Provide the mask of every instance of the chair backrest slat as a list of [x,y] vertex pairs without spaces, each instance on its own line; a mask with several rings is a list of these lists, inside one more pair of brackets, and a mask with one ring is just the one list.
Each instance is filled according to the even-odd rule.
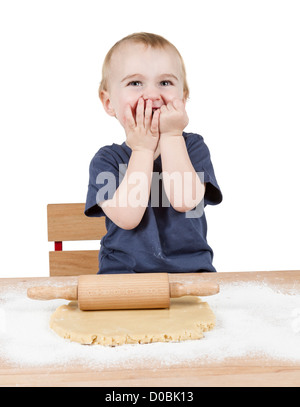
[[96,274],[99,268],[98,263],[98,258],[99,250],[85,250],[83,251],[79,250],[77,251],[50,251],[49,256],[50,276],[73,276],[89,274]]
[[87,217],[84,213],[85,204],[81,203],[70,203],[68,204],[48,204],[47,209],[48,231],[48,241],[55,241],[55,251],[50,251],[49,256],[50,276],[67,276],[85,274],[93,274],[98,272],[98,250],[87,250],[63,251],[63,241],[73,241],[100,240],[106,234],[105,217]]
[[84,215],[84,209],[85,205],[80,203],[70,204],[50,204],[47,206],[48,226],[48,241],[62,241],[85,240],[100,240],[102,236],[106,233],[105,221],[105,217],[88,217]]

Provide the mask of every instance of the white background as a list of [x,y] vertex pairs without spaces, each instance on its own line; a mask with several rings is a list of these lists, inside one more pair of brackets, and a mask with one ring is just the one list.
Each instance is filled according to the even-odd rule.
[[[137,31],[148,31],[163,35],[177,46],[185,61],[191,94],[187,107],[190,122],[186,130],[200,133],[209,147],[215,170],[224,198],[222,205],[207,208],[208,241],[215,251],[214,264],[219,272],[300,269],[299,240],[300,220],[299,161],[300,113],[300,6],[299,1],[284,0],[218,1],[136,0],[119,1],[71,0],[0,0],[1,63],[0,67],[1,185],[1,277],[48,276],[48,251],[54,247],[47,240],[46,205],[50,203],[85,202],[88,180],[88,166],[93,155],[102,145],[125,141],[123,131],[116,120],[106,115],[98,98],[97,91],[101,76],[102,62],[108,49],[120,38]],[[98,248],[98,242],[92,242],[89,248]]]

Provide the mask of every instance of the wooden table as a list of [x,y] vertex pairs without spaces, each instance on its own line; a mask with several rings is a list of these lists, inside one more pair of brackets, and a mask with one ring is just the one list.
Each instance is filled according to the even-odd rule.
[[[0,359],[0,386],[88,386],[111,387],[185,387],[220,386],[300,386],[300,364],[293,364],[278,362],[273,360],[247,359],[233,358],[225,361],[190,367],[183,365],[170,368],[160,367],[154,369],[143,366],[133,369],[122,369],[115,367],[94,371],[73,364],[64,368],[60,367],[36,367],[32,368],[24,367],[17,368]],[[282,291],[292,289],[300,292],[300,271],[270,271],[266,272],[250,272],[210,273],[205,275],[205,279],[216,281],[220,284],[220,291],[223,285],[233,282],[262,282],[274,288],[278,288]],[[6,287],[21,283],[25,285],[41,284],[48,278],[18,278],[14,279],[0,279],[0,298]],[[182,281],[186,278],[198,279],[199,275],[170,274],[170,281]],[[57,280],[61,281],[76,282],[76,277],[51,277],[53,283]]]

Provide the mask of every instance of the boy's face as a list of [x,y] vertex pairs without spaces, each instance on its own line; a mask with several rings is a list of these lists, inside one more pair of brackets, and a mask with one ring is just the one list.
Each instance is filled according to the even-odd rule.
[[116,116],[124,128],[124,115],[126,104],[131,106],[134,118],[138,100],[141,96],[144,100],[151,99],[152,101],[153,109],[159,108],[171,101],[178,98],[186,102],[183,90],[183,76],[180,58],[172,48],[152,48],[143,44],[128,42],[130,43],[124,43],[116,50],[111,59],[108,84],[108,90],[102,92],[101,99],[106,112],[112,116]]

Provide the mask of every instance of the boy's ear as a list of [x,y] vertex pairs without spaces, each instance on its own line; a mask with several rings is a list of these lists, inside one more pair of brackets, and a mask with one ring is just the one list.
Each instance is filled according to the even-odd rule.
[[113,108],[110,100],[110,96],[108,92],[102,90],[99,94],[100,99],[103,105],[105,111],[111,116],[115,116],[116,114],[114,108]]
[[186,94],[185,93],[182,100],[184,104],[184,107],[186,107],[186,105],[187,99],[188,99]]

